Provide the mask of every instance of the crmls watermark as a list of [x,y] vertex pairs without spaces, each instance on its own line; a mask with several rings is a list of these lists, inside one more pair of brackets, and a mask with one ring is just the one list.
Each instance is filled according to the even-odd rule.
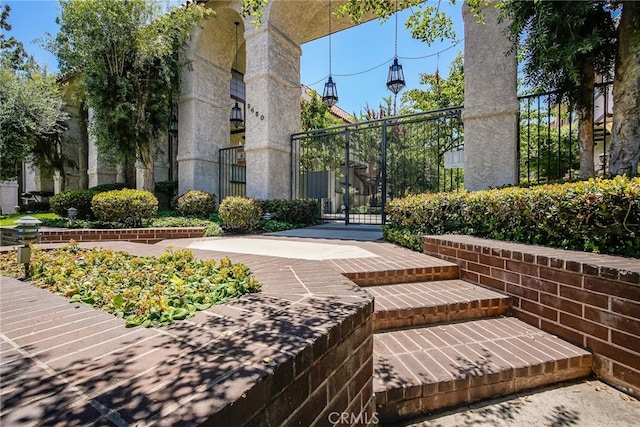
[[336,425],[377,425],[379,422],[378,413],[374,412],[373,414],[363,413],[358,414],[346,412],[331,412],[328,416],[328,420],[331,424]]

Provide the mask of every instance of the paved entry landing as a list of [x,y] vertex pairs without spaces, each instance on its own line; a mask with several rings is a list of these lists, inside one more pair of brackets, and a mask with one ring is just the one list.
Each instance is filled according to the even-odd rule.
[[312,260],[366,258],[377,257],[374,253],[353,245],[338,245],[329,243],[309,242],[241,237],[236,238],[229,238],[198,240],[188,245],[188,249],[198,249],[212,251],[228,252],[285,258]]

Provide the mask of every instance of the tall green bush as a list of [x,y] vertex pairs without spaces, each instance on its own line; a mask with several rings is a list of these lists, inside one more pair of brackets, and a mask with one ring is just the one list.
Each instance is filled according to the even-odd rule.
[[597,179],[574,183],[534,186],[529,188],[512,188],[464,193],[445,193],[416,195],[390,201],[386,208],[388,222],[384,228],[385,237],[389,239],[416,249],[416,239],[409,237],[433,234],[466,234],[495,239],[550,246],[568,249],[636,257],[640,257],[640,178],[631,179],[621,176],[609,180]]
[[216,206],[216,198],[214,194],[199,190],[190,190],[179,197],[176,202],[176,208],[179,213],[184,216],[193,216],[203,218],[209,218],[214,213]]
[[153,194],[147,191],[128,189],[123,189],[100,193],[94,196],[91,203],[93,212],[98,220],[106,222],[116,222],[133,227],[141,227],[143,220],[152,218],[156,215],[158,206],[158,200]]
[[316,200],[302,200],[270,199],[268,200],[260,200],[256,201],[263,213],[267,213],[271,214],[271,219],[282,222],[299,225],[312,225],[320,223],[321,219],[320,207]]
[[73,208],[77,209],[77,218],[90,220],[95,218],[95,217],[91,208],[91,200],[98,192],[94,190],[72,190],[61,192],[49,198],[49,202],[51,207],[51,211],[62,217],[67,217],[69,208]]
[[253,199],[233,196],[231,197],[226,197],[222,202],[219,208],[219,216],[224,228],[240,231],[250,231],[257,225],[262,215],[262,211],[260,205]]

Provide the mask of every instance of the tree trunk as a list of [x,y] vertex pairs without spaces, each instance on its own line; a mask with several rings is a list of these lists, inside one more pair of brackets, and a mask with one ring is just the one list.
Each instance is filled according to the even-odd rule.
[[583,82],[581,88],[581,105],[578,109],[578,116],[579,120],[578,131],[578,141],[580,153],[580,166],[579,177],[584,180],[595,177],[594,152],[594,137],[593,114],[594,107],[593,102],[595,75],[593,65],[591,61],[587,61],[582,68],[582,74]]
[[78,112],[79,130],[79,137],[78,160],[79,178],[78,189],[89,189],[88,166],[89,136],[89,126],[88,107],[86,106],[85,101],[81,101]]
[[640,155],[640,18],[640,2],[632,1],[624,1],[621,19],[618,29],[618,41],[613,92],[613,118],[612,139],[610,147],[610,153],[609,172],[614,175],[626,174],[632,176],[638,174],[638,166]]
[[146,144],[138,147],[138,156],[136,164],[136,188],[139,189],[148,191],[152,193],[154,192],[154,145],[151,141]]

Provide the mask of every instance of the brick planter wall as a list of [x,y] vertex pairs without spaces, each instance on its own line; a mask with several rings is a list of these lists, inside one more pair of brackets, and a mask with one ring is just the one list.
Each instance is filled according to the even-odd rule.
[[446,236],[427,236],[423,238],[424,253],[457,263],[462,278],[506,293],[511,297],[513,314],[524,321],[592,351],[596,361],[594,371],[600,378],[640,398],[640,260],[503,242],[464,236]]
[[[127,241],[131,242],[152,244],[167,239],[197,238],[203,236],[205,227],[167,227],[165,228],[142,228],[120,229],[67,229],[45,228],[41,229],[38,243],[65,243],[72,239],[78,242],[109,241]],[[18,240],[14,235],[12,227],[1,227],[1,237],[0,246],[11,246],[20,244]]]
[[[317,337],[311,344],[302,340],[289,342],[287,352],[280,355],[281,360],[273,360],[273,368],[269,368],[270,363],[263,360],[264,370],[247,369],[246,381],[238,377],[240,384],[254,379],[255,384],[238,399],[229,403],[220,411],[210,417],[201,425],[222,426],[239,426],[243,425],[258,426],[295,426],[332,425],[343,416],[350,420],[343,425],[368,424],[368,420],[375,420],[375,403],[373,393],[373,304],[371,300],[344,318],[344,313],[337,314],[339,318],[327,332]],[[322,317],[324,310],[309,306],[309,312],[317,310]],[[291,314],[294,319],[298,314]]]

